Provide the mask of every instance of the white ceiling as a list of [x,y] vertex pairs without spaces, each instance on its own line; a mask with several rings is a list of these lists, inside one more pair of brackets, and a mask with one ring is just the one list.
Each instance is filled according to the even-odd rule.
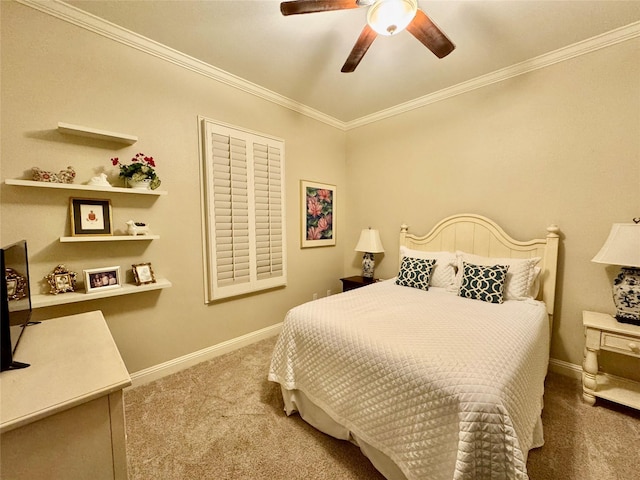
[[392,37],[378,37],[354,73],[340,73],[341,68],[366,21],[366,8],[283,17],[280,13],[278,0],[68,0],[67,3],[330,116],[342,122],[349,122],[576,43],[618,28],[640,21],[640,0],[604,1],[571,0],[439,1],[419,0],[419,5],[456,45],[456,49],[444,59],[438,59],[406,31]]

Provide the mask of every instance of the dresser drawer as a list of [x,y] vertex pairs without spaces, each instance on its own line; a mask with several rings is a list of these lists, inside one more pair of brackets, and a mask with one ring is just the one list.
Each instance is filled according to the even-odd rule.
[[607,332],[602,332],[601,339],[601,348],[634,356],[640,358],[640,338],[636,337],[630,337],[612,334]]

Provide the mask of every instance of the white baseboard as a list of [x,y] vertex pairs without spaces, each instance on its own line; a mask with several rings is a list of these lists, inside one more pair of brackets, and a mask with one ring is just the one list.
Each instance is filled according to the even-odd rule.
[[130,388],[142,385],[193,366],[199,363],[236,350],[265,339],[278,335],[282,328],[282,322],[281,323],[256,331],[186,355],[133,373],[131,376],[132,384]]
[[[206,361],[279,334],[282,328],[282,323],[274,325],[221,343],[136,372],[131,374],[132,384],[130,388],[142,385],[193,366],[201,362]],[[549,362],[549,371],[577,379],[581,379],[582,366],[552,358]]]
[[574,364],[560,360],[551,358],[549,362],[549,370],[556,373],[576,379],[581,380],[582,376],[582,366]]

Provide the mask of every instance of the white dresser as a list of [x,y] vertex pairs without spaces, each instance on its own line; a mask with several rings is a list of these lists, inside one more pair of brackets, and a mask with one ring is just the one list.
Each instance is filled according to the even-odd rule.
[[131,384],[131,379],[100,311],[86,313],[49,320],[27,327],[16,352],[15,360],[31,364],[29,368],[0,372],[0,475],[1,479],[22,480],[55,479],[74,480],[127,479],[124,406],[122,389]]

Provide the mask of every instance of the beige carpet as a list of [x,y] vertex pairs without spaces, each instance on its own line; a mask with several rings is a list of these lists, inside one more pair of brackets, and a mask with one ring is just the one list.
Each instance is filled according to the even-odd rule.
[[[127,427],[127,448],[130,480],[212,480],[235,479],[385,480],[354,445],[328,437],[309,426],[296,415],[286,418],[278,386],[266,380],[269,362],[275,339],[269,339],[148,384],[127,390],[125,396]],[[582,403],[579,382],[556,374],[548,374],[543,418],[546,445],[530,452],[528,466],[531,480],[595,480],[640,478],[640,413],[608,404],[591,407]]]

